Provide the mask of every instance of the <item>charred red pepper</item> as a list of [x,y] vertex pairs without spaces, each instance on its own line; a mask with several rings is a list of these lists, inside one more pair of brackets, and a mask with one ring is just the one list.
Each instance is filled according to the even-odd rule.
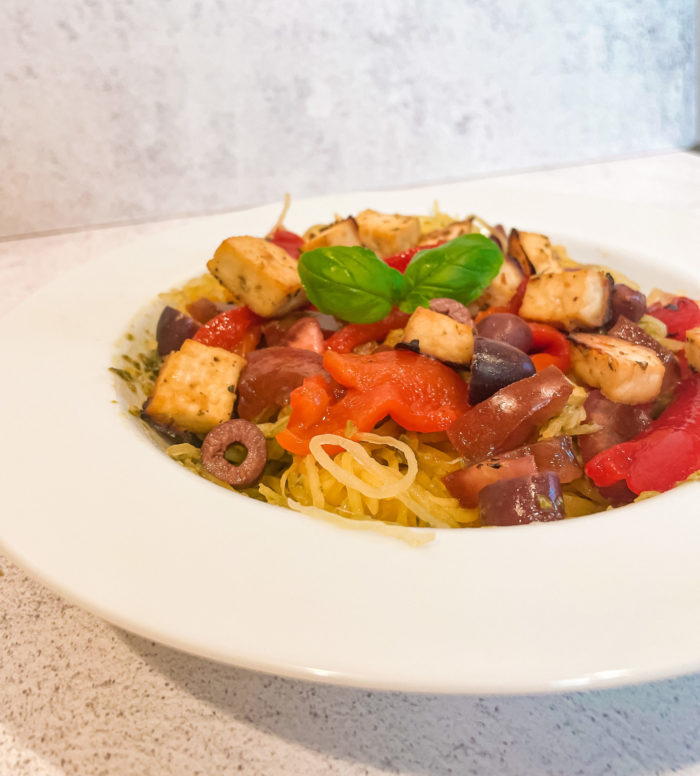
[[304,242],[303,238],[295,233],[278,226],[268,235],[266,239],[271,242],[287,251],[293,258],[298,259]]
[[528,322],[533,335],[533,341],[530,356],[538,372],[551,365],[557,366],[563,373],[569,368],[571,360],[569,344],[564,334],[547,324]]
[[326,341],[326,349],[341,353],[349,353],[356,347],[371,341],[381,341],[388,335],[391,330],[405,327],[410,315],[395,308],[387,317],[374,323],[364,324],[350,324],[330,336]]
[[258,326],[257,336],[254,329],[262,320],[259,316],[250,310],[247,306],[231,308],[219,314],[200,327],[193,337],[193,339],[203,344],[222,348],[233,352],[246,338],[247,351],[255,348],[260,337],[260,331]]
[[692,376],[681,383],[674,400],[658,419],[640,434],[629,441],[615,445],[597,454],[586,465],[585,472],[598,487],[606,487],[624,481],[633,493],[638,494],[644,491],[666,491],[700,469],[700,376]]
[[380,352],[369,355],[341,354],[329,351],[324,356],[323,366],[337,382],[348,389],[340,401],[334,402],[332,389],[323,376],[308,377],[290,396],[292,411],[287,428],[277,436],[277,441],[288,451],[303,455],[308,453],[308,444],[312,437],[324,433],[344,434],[349,421],[360,431],[369,431],[388,414],[406,429],[425,432],[445,430],[468,409],[467,385],[454,370],[435,360],[409,351],[398,350]]
[[665,305],[657,302],[648,308],[648,314],[660,320],[667,326],[668,336],[683,340],[685,339],[687,330],[700,326],[700,308],[695,301],[686,297],[676,297],[669,303]]

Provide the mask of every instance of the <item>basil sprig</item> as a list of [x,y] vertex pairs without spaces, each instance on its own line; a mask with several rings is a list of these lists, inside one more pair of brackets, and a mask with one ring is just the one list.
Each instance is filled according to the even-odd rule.
[[440,246],[416,253],[403,275],[389,266],[367,248],[336,246],[316,249],[302,254],[297,267],[308,298],[320,311],[354,323],[370,323],[383,319],[396,305],[405,312],[412,312],[419,306],[428,306],[431,298],[448,297],[467,304],[477,298],[497,275],[503,260],[503,254],[494,242],[480,234],[470,234],[461,236]]
[[350,322],[365,323],[377,321],[387,316],[404,297],[405,280],[401,273],[387,265],[370,250],[362,247],[332,246],[313,250],[305,253],[299,258],[298,270],[308,298],[319,310]]

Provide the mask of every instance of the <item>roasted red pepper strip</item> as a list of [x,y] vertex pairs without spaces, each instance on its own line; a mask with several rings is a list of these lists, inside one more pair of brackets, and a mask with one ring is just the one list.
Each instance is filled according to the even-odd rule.
[[700,326],[700,308],[695,301],[686,297],[676,297],[669,304],[663,305],[657,302],[648,308],[648,314],[662,321],[667,327],[669,337],[685,340],[687,330]]
[[[195,333],[193,339],[203,344],[222,348],[233,352],[251,327],[260,323],[262,319],[247,307],[243,306],[224,311],[207,322]],[[257,341],[260,337],[260,332],[257,332]]]
[[405,271],[409,263],[418,252],[434,248],[444,243],[444,241],[439,241],[428,245],[416,246],[414,247],[388,257],[384,259],[386,264],[402,273]]
[[530,356],[538,372],[551,365],[557,366],[562,372],[566,372],[570,365],[571,360],[569,344],[564,334],[552,327],[545,324],[528,322],[533,335],[533,341]]
[[303,238],[296,234],[281,227],[277,227],[268,235],[266,239],[271,242],[287,251],[293,258],[298,259],[304,242]]
[[526,292],[529,276],[524,276],[509,303],[509,311],[513,314],[517,314],[522,304],[523,299]]
[[294,390],[289,398],[292,411],[287,428],[276,437],[280,445],[291,452],[303,455],[308,453],[308,443],[314,435],[325,433],[344,434],[349,421],[360,431],[369,431],[388,414],[405,429],[426,432],[445,430],[468,409],[468,387],[455,371],[435,360],[409,351],[398,350],[380,352],[369,355],[341,354],[330,351],[324,355],[324,367],[338,383],[349,388],[337,403],[333,403],[331,388],[321,376],[306,378],[301,387]]
[[331,350],[337,353],[350,353],[354,348],[367,342],[383,340],[391,330],[405,327],[409,315],[395,308],[387,317],[374,323],[364,324],[350,324],[330,336],[325,342],[327,350]]
[[630,441],[615,445],[597,454],[586,465],[585,472],[598,487],[606,487],[624,480],[631,491],[638,494],[644,491],[666,491],[700,469],[700,376],[692,376],[681,383],[675,399],[656,421],[652,422],[648,428]]

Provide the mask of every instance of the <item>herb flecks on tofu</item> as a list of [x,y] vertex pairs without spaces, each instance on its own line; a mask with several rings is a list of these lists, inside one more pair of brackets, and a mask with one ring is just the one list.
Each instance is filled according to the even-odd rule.
[[359,238],[362,245],[376,252],[382,259],[404,251],[416,245],[420,237],[420,220],[414,216],[390,215],[367,209],[357,215],[356,220],[359,232]]
[[164,362],[145,411],[159,422],[172,423],[194,433],[205,433],[231,417],[236,397],[235,390],[231,392],[231,386],[236,386],[246,361],[240,356],[220,348],[210,346],[188,339],[179,350],[170,354]]
[[298,273],[296,261],[283,249],[265,239],[246,236],[228,238],[223,241],[207,265],[208,269],[239,303],[246,305],[254,312],[263,317],[278,317],[297,309],[307,301]]

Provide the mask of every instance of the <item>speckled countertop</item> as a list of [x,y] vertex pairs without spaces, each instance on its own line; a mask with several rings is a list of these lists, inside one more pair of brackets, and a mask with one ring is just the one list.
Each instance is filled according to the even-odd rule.
[[[124,632],[61,600],[0,556],[0,774],[42,776],[70,774],[207,774],[241,773],[249,776],[285,774],[430,774],[485,774],[539,776],[546,774],[700,774],[700,675],[616,690],[540,697],[444,697],[341,689],[261,675],[192,657]],[[684,208],[700,222],[700,156],[674,153],[518,176],[518,185],[564,192],[575,191]],[[0,243],[0,299],[5,310],[68,268],[145,235],[172,228],[174,221],[64,234]]]

